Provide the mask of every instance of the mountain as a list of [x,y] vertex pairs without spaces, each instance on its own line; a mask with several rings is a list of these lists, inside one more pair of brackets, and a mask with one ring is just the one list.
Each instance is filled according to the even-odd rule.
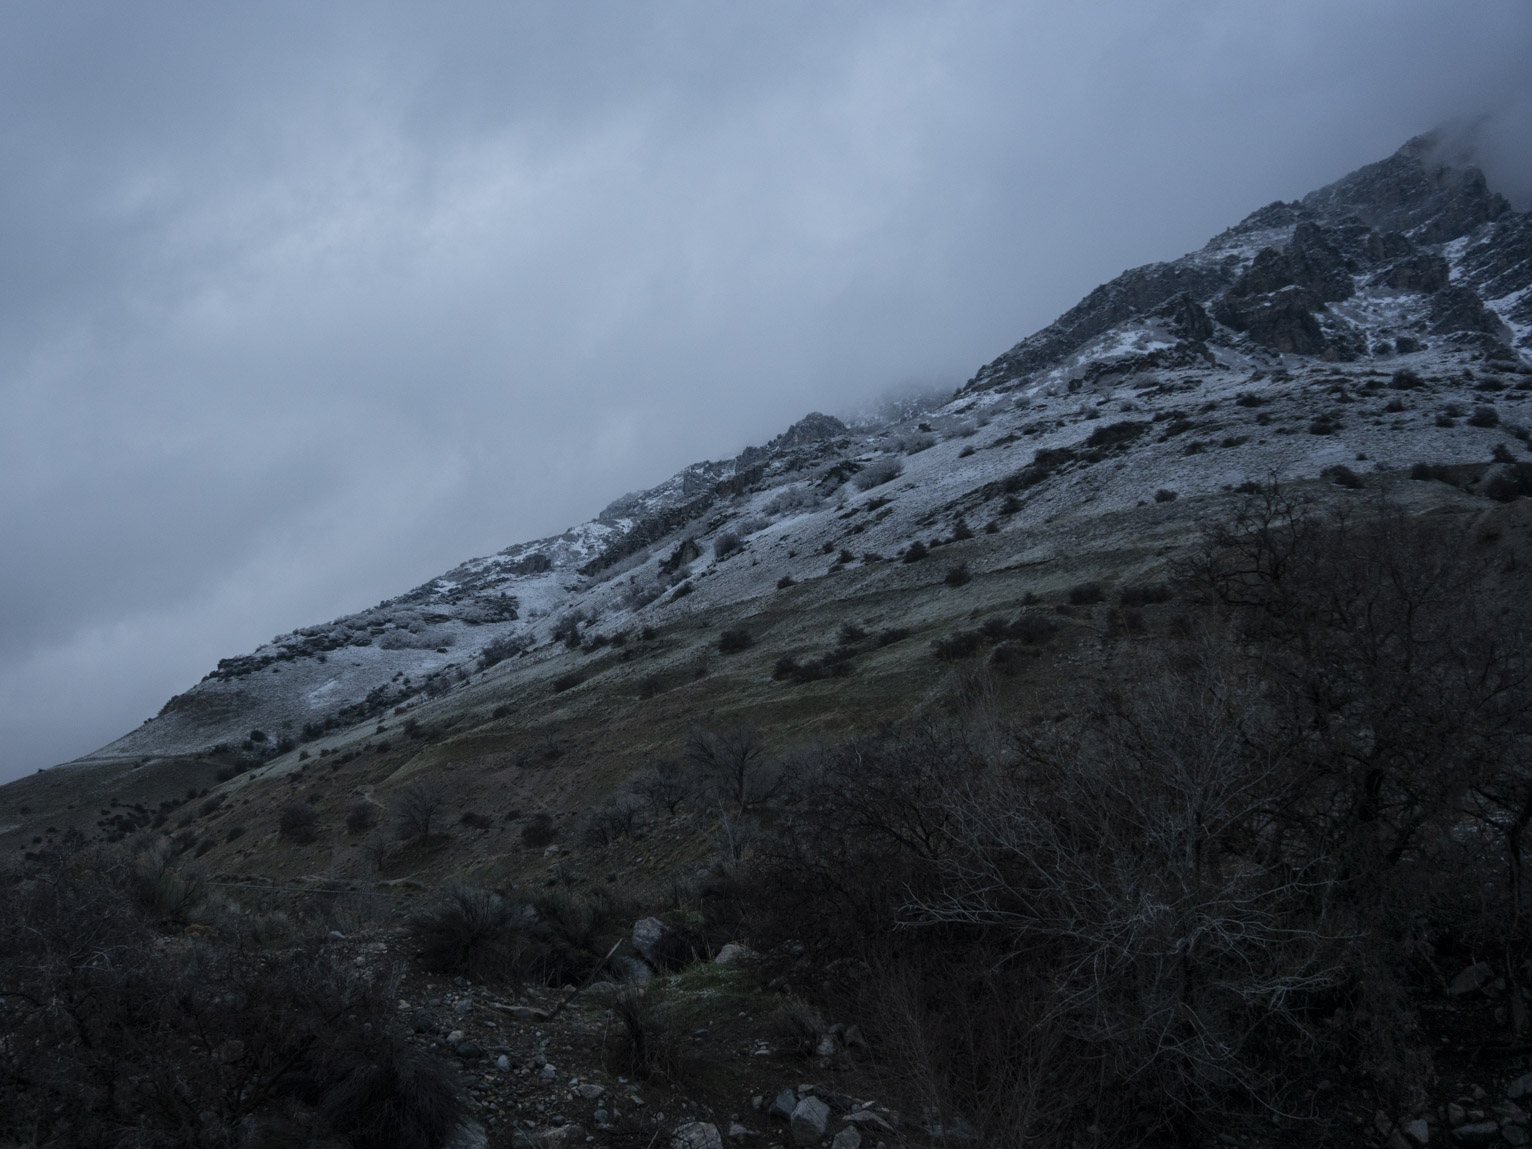
[[[893,1144],[1340,1144],[1527,1143],[1532,1072],[1522,850],[1532,799],[1532,598],[1532,223],[1429,135],[1297,202],[1269,204],[1183,258],[1127,271],[988,364],[944,403],[877,424],[810,414],[769,442],[621,498],[570,531],[469,561],[393,599],[226,659],[142,726],[91,755],[0,788],[0,932],[9,953],[0,1019],[0,1125],[62,1131],[40,1143],[177,1142],[396,1145],[401,1112],[426,1121],[408,1143],[542,1149],[577,1144],[704,1146]],[[69,1140],[75,1120],[112,1123],[113,1139]]]
[[[912,542],[959,541],[973,574],[1051,561],[1094,532],[1155,531],[1190,505],[1254,478],[1311,479],[1489,460],[1493,448],[1525,452],[1517,414],[1532,386],[1532,214],[1515,212],[1474,167],[1452,160],[1430,134],[1294,203],[1273,202],[1180,259],[1128,270],[982,368],[944,404],[896,424],[851,426],[817,412],[735,459],[695,463],[658,487],[620,497],[585,524],[463,564],[370,610],[293,631],[219,665],[139,728],[67,767],[119,775],[157,761],[232,760],[288,769],[300,755],[367,739],[380,721],[455,696],[588,675],[580,648],[601,649],[723,609],[744,613],[835,574],[835,595],[906,586],[929,567],[898,562]],[[1480,467],[1481,486],[1510,464]],[[11,819],[13,835],[32,821]]]

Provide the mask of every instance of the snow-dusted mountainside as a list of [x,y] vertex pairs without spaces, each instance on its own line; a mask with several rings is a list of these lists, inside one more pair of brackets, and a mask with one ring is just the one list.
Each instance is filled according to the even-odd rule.
[[1043,545],[1055,525],[1228,488],[1253,479],[1332,477],[1345,485],[1416,464],[1476,464],[1461,474],[1487,492],[1532,491],[1532,469],[1524,466],[1532,401],[1532,214],[1514,212],[1474,168],[1442,159],[1433,138],[1424,137],[1298,202],[1270,204],[1184,258],[1128,271],[986,366],[945,405],[898,424],[852,427],[818,413],[730,461],[697,463],[655,489],[626,496],[567,532],[466,562],[427,584],[352,616],[297,630],[218,667],[141,727],[81,762],[202,752],[216,746],[282,749],[490,676],[522,673],[577,646],[664,625],[709,603],[737,603],[776,593],[778,586],[878,564],[894,580],[910,544],[986,531],[1010,542],[1011,561]]

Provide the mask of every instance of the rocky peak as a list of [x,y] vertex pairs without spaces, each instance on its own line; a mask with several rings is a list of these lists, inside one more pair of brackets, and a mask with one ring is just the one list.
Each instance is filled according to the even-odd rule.
[[1438,244],[1460,238],[1481,225],[1496,220],[1512,209],[1505,198],[1489,190],[1483,171],[1457,157],[1450,158],[1447,146],[1437,132],[1415,137],[1387,159],[1366,166],[1304,197],[1302,207],[1330,222],[1353,216],[1374,230],[1404,233],[1419,244]]

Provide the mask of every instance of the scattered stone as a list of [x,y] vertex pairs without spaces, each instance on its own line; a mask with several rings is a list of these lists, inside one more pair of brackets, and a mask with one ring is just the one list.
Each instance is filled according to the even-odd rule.
[[1429,1144],[1430,1136],[1429,1124],[1423,1119],[1418,1118],[1405,1122],[1402,1126],[1403,1133],[1416,1145],[1423,1146]]
[[454,1012],[460,1016],[470,1012],[473,1007],[472,999],[466,997],[462,997],[456,1002],[453,1007]]
[[860,1126],[871,1126],[877,1129],[891,1134],[895,1131],[893,1125],[883,1117],[869,1109],[862,1109],[846,1116],[844,1120],[849,1123],[853,1123]]
[[521,1005],[494,1005],[498,1011],[518,1021],[539,1023],[548,1020],[550,1015],[547,1010]]
[[1506,1098],[1516,1100],[1532,1092],[1532,1071],[1513,1080],[1508,1086],[1506,1092]]
[[1493,969],[1487,962],[1477,962],[1464,969],[1449,984],[1447,992],[1452,996],[1460,996],[1482,988],[1493,979]]
[[465,1121],[457,1125],[443,1143],[442,1149],[486,1149],[488,1142],[487,1133],[482,1125],[473,1121]]
[[722,1149],[722,1139],[716,1126],[706,1122],[692,1122],[678,1127],[673,1133],[670,1141],[671,1149]]
[[225,1064],[230,1064],[238,1061],[245,1056],[245,1045],[240,1039],[229,1039],[219,1044],[214,1052],[215,1060]]
[[1467,1123],[1468,1116],[1464,1108],[1456,1102],[1452,1102],[1447,1105],[1446,1110],[1448,1124],[1454,1127]]
[[476,1060],[485,1057],[485,1051],[482,1045],[473,1041],[463,1041],[456,1046],[455,1051],[458,1057],[464,1060]]
[[752,1131],[738,1122],[734,1122],[729,1125],[728,1136],[731,1140],[737,1140],[745,1137],[751,1135]]
[[568,1123],[560,1126],[515,1133],[512,1141],[513,1149],[559,1149],[559,1147],[582,1145],[585,1140],[585,1132],[579,1124]]
[[664,965],[663,961],[657,960],[663,953],[663,948],[674,931],[662,921],[653,917],[647,917],[635,923],[631,938],[633,947],[652,965]]
[[509,1071],[511,1067],[511,1061],[507,1055],[501,1053],[496,1060],[496,1068],[503,1072]]
[[1491,1121],[1482,1121],[1459,1126],[1452,1130],[1452,1138],[1460,1144],[1476,1145],[1489,1143],[1500,1135],[1500,1128],[1498,1123]]
[[847,1126],[835,1135],[831,1143],[831,1149],[860,1149],[862,1141],[861,1135],[854,1126]]
[[586,1083],[578,1086],[576,1090],[581,1097],[587,1100],[594,1100],[599,1098],[606,1092],[605,1087],[599,1084],[591,1083]]
[[655,971],[644,961],[628,955],[619,955],[610,959],[609,964],[622,981],[631,982],[646,982],[653,978]]
[[1523,1125],[1511,1123],[1502,1127],[1501,1132],[1502,1137],[1510,1144],[1516,1146],[1527,1146],[1532,1139]]
[[858,1025],[852,1024],[845,1029],[842,1039],[847,1048],[866,1048],[866,1041]]
[[557,1072],[555,1068],[552,1064],[544,1064],[538,1071],[539,1078],[546,1080],[552,1080],[557,1076]]
[[785,1121],[790,1121],[792,1114],[798,1103],[798,1098],[793,1089],[784,1089],[773,1101],[768,1111],[768,1116],[777,1117]]
[[725,965],[736,962],[751,956],[752,952],[745,947],[734,943],[726,943],[718,952],[713,960],[715,964]]
[[833,1036],[827,1034],[821,1038],[816,1046],[815,1052],[817,1056],[824,1058],[833,1057],[836,1051],[836,1042]]
[[593,1113],[593,1120],[597,1123],[598,1127],[606,1123],[610,1120],[610,1113],[604,1108],[597,1108]]
[[450,1046],[455,1046],[465,1040],[466,1036],[465,1032],[459,1029],[455,1029],[450,1032],[446,1039],[446,1043]]
[[816,1097],[803,1097],[793,1110],[789,1120],[791,1132],[794,1142],[801,1146],[815,1145],[825,1136],[830,1114],[830,1107]]

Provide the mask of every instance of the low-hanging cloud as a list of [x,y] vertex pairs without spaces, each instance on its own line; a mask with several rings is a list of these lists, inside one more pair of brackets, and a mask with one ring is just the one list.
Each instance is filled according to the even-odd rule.
[[1477,134],[1487,171],[1524,208],[1532,12],[1523,2],[1292,4],[1275,8],[1127,2],[1053,6],[993,3],[396,5],[203,6],[79,4],[11,6],[0,19],[0,144],[8,159],[0,211],[0,778],[87,752],[137,723],[217,661],[289,628],[367,606],[473,555],[560,529],[699,458],[731,455],[812,409],[849,410],[908,383],[952,385],[1123,267],[1182,254],[1265,201],[1298,196],[1445,120],[1491,115]]

